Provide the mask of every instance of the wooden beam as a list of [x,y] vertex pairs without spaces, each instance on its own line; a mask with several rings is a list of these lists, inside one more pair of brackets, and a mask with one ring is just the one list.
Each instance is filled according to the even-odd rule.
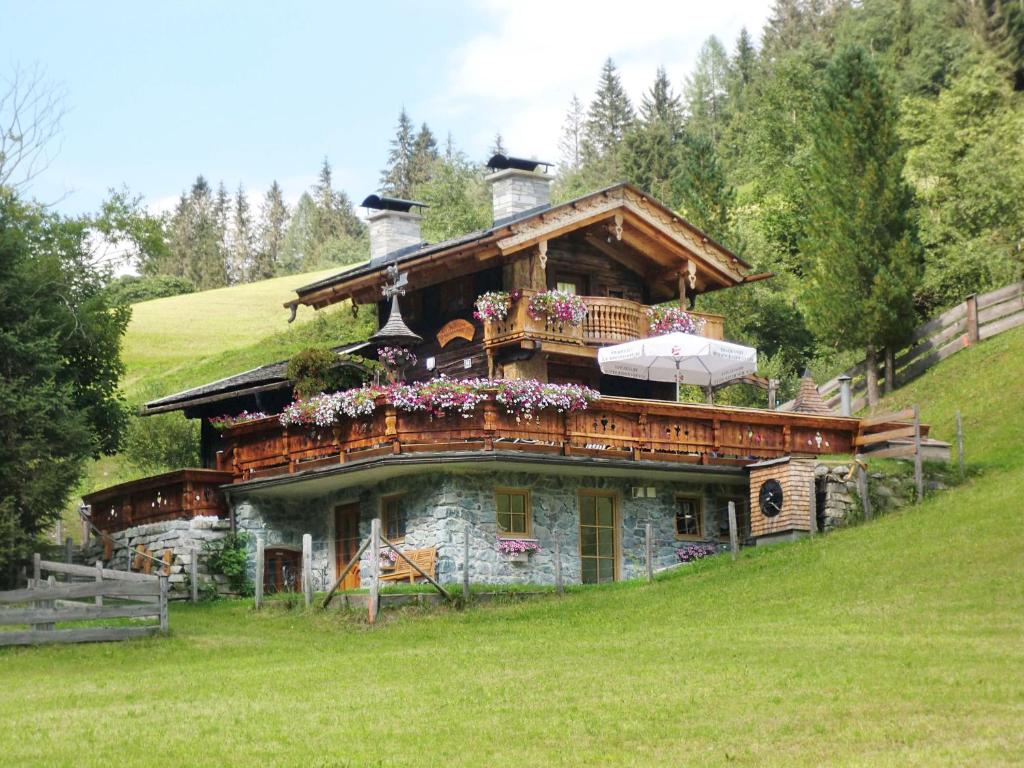
[[854,441],[854,446],[865,446],[902,438],[913,437],[918,432],[914,425],[881,432],[868,434],[857,437]]
[[914,419],[914,407],[903,409],[899,411],[883,414],[860,420],[860,426],[862,430],[871,427]]

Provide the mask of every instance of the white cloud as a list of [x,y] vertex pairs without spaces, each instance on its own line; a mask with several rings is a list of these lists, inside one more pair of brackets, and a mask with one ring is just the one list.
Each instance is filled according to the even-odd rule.
[[603,61],[610,55],[614,60],[634,105],[653,80],[657,66],[664,65],[679,92],[705,38],[716,34],[730,51],[742,26],[756,37],[770,12],[770,0],[726,0],[722,2],[658,2],[654,0],[634,0],[626,4],[604,0],[582,3],[553,0],[480,0],[481,9],[494,23],[452,53],[445,89],[433,102],[431,112],[453,122],[465,120],[477,126],[476,133],[467,137],[471,154],[481,155],[499,129],[510,151],[557,161],[557,142],[568,103],[575,92],[586,106],[592,96]]

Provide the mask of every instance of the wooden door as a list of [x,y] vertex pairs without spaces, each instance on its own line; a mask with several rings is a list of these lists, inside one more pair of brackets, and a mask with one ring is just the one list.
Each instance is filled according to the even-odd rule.
[[[357,552],[360,544],[359,526],[360,520],[360,508],[358,502],[335,507],[336,569],[335,574],[340,574]],[[347,575],[339,588],[344,590],[358,588],[360,584],[359,564],[357,563]]]

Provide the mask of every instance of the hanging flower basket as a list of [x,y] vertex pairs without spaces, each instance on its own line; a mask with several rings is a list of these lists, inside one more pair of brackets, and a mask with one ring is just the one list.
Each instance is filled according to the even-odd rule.
[[660,335],[675,332],[694,334],[700,334],[703,330],[706,323],[705,319],[694,316],[679,307],[671,306],[656,306],[645,309],[650,331],[653,335]]
[[506,320],[513,303],[521,297],[521,292],[517,290],[511,292],[497,291],[486,292],[477,298],[475,304],[474,318],[482,322],[498,322]]
[[578,296],[557,290],[553,290],[534,295],[530,297],[527,309],[529,316],[535,320],[543,320],[561,326],[578,327],[582,325],[587,315],[587,308],[585,302]]
[[389,547],[383,547],[379,552],[378,560],[379,566],[382,570],[390,570],[394,568],[398,559],[397,553]]
[[383,346],[378,349],[378,358],[380,362],[389,368],[397,370],[417,365],[418,359],[412,351],[403,347]]

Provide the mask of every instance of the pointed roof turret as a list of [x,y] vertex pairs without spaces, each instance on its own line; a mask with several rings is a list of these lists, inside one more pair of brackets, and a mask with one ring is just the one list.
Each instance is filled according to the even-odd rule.
[[795,412],[831,416],[835,414],[825,403],[821,397],[816,384],[809,370],[805,369],[801,378],[798,391],[791,410]]
[[368,339],[375,344],[407,347],[421,344],[424,339],[409,329],[402,317],[397,294],[393,294],[390,315],[384,326]]

